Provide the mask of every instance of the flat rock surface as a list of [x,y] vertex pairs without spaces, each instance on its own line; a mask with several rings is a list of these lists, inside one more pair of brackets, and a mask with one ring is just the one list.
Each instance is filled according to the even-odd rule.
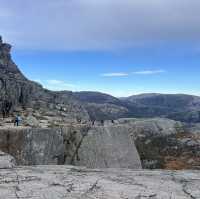
[[79,167],[63,166],[37,166],[35,167],[19,167],[12,169],[6,169],[0,170],[0,199],[19,199],[23,198],[30,199],[62,199],[66,198],[71,199],[144,199],[148,198],[155,199],[200,199],[200,173],[197,171],[181,171],[177,172],[167,171],[132,170],[118,169],[96,170],[87,169]]

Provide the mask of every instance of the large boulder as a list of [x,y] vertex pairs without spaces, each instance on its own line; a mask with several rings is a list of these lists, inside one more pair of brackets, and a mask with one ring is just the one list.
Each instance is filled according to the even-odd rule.
[[14,158],[12,156],[1,151],[0,152],[0,169],[10,169],[14,167],[15,165],[16,167],[16,162]]
[[9,153],[15,157],[18,165],[28,165],[61,164],[66,164],[84,166],[91,168],[130,168],[137,169],[141,168],[141,164],[139,156],[133,140],[131,139],[127,128],[122,125],[114,126],[97,126],[85,125],[79,124],[81,125],[71,125],[60,128],[25,128],[19,127],[8,129],[0,129],[0,150]]
[[97,126],[90,129],[84,137],[78,151],[78,158],[80,159],[75,159],[75,165],[84,166],[91,168],[127,168],[140,169],[141,167],[140,157],[139,156],[133,140],[131,138],[128,130],[126,126],[120,125],[114,126]]

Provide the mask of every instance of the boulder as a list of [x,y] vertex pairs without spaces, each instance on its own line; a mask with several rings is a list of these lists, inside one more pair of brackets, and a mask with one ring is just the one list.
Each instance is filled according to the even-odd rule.
[[86,166],[90,168],[127,168],[140,169],[141,167],[140,157],[139,156],[133,140],[131,138],[128,130],[129,129],[122,125],[117,125],[113,126],[100,126],[92,127],[87,133],[87,134],[83,139],[78,151],[78,158],[75,158],[74,161],[75,165],[82,166]]
[[10,169],[14,167],[15,165],[16,167],[16,162],[14,158],[12,156],[5,153],[1,151],[0,152],[0,169]]
[[23,122],[25,126],[35,127],[39,127],[40,125],[39,121],[38,121],[34,116],[30,115],[26,118],[24,118],[24,122]]

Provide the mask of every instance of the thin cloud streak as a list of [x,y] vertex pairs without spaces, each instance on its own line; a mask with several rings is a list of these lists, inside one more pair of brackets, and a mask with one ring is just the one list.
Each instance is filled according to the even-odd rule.
[[101,74],[101,76],[106,77],[125,77],[130,75],[127,73],[103,73],[105,74]]
[[119,72],[121,73],[114,72],[116,73],[106,73],[100,75],[103,77],[124,77],[136,75],[156,75],[164,73],[166,73],[166,71],[164,70],[143,70],[141,71],[136,71],[131,73]]
[[132,74],[137,75],[152,75],[164,73],[167,71],[163,70],[144,70],[142,71],[137,71],[132,73]]

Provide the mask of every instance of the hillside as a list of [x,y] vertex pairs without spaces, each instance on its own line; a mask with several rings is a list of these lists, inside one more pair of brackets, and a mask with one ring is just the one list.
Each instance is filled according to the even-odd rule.
[[39,84],[29,80],[24,76],[16,65],[12,60],[10,52],[11,50],[11,45],[4,43],[0,37],[0,101],[0,114],[4,117],[2,118],[12,117],[17,114],[19,114],[26,119],[30,115],[36,116],[40,118],[44,116],[49,117],[56,117],[51,120],[55,120],[55,118],[59,118],[62,122],[64,115],[66,120],[75,120],[78,116],[88,121],[89,117],[87,112],[81,104],[73,97],[72,92],[67,91],[63,92],[55,92],[45,89]]

